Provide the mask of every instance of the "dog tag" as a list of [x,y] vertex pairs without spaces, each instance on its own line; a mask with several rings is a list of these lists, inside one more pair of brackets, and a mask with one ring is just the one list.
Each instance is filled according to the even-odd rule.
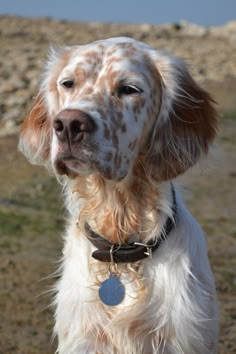
[[114,306],[118,305],[123,301],[125,294],[125,288],[124,286],[115,274],[110,274],[109,278],[102,282],[100,287],[99,290],[99,296],[102,302],[106,305],[110,306]]

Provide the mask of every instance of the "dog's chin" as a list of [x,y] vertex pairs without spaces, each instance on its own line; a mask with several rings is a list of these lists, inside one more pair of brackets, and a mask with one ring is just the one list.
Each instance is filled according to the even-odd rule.
[[57,159],[53,162],[55,173],[62,176],[65,175],[70,178],[74,179],[80,176],[98,175],[104,178],[104,179],[116,182],[120,182],[126,177],[127,173],[117,173],[120,171],[113,172],[115,171],[109,167],[111,166],[105,166],[98,163],[94,161],[92,162],[87,162],[80,160],[70,158],[72,159]]
[[71,178],[75,178],[82,175],[84,176],[89,175],[96,172],[93,166],[93,165],[87,162],[82,161],[75,159],[72,158],[68,159],[56,159],[54,162],[54,168],[57,174],[62,175],[66,175]]

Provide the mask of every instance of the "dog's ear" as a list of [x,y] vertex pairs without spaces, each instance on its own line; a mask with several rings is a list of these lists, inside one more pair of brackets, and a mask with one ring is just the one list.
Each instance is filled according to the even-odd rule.
[[22,125],[20,133],[19,149],[27,158],[32,164],[43,165],[47,164],[49,159],[50,149],[50,131],[51,133],[50,125],[50,121],[48,117],[46,105],[43,94],[42,92],[38,94],[33,103],[33,105],[28,115]]
[[181,174],[198,161],[202,154],[207,153],[209,145],[213,140],[216,134],[218,119],[216,111],[214,107],[214,102],[208,93],[198,86],[190,75],[184,62],[176,58],[172,59],[160,56],[155,58],[155,65],[161,77],[162,93],[160,112],[159,112],[151,138],[151,145],[147,159],[153,177],[161,181],[168,180],[173,178]]

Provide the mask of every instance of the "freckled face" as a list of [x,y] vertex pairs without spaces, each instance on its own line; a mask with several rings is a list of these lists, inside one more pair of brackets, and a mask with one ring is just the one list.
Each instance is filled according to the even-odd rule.
[[[56,101],[56,106],[53,110],[57,113],[73,110],[78,112],[78,120],[81,120],[81,112],[86,113],[96,128],[92,131],[85,131],[79,132],[81,138],[76,140],[70,137],[75,135],[71,127],[67,131],[66,137],[63,141],[55,129],[53,135],[51,159],[58,172],[71,174],[88,174],[97,172],[109,179],[120,180],[126,176],[132,168],[133,164],[139,153],[147,143],[147,139],[157,117],[160,108],[161,88],[159,74],[149,58],[147,50],[142,48],[137,41],[120,42],[115,40],[97,42],[86,46],[74,48],[67,63],[61,71],[57,78],[57,89],[50,92],[49,99]],[[67,115],[61,115],[63,119],[62,124],[69,127]],[[58,166],[64,166],[61,170]]]

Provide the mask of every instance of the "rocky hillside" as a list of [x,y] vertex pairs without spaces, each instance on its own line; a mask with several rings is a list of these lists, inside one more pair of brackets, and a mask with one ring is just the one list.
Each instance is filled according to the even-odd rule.
[[114,36],[129,36],[145,42],[158,49],[165,50],[173,54],[184,58],[188,61],[197,80],[206,85],[220,104],[221,109],[231,109],[235,107],[236,103],[232,94],[232,88],[236,89],[236,22],[231,22],[221,27],[205,27],[187,23],[160,25],[127,25],[92,23],[80,23],[52,20],[47,18],[31,19],[4,16],[0,18],[0,46],[1,50],[0,63],[0,75],[1,79],[0,94],[0,136],[16,131],[18,125],[22,120],[32,98],[36,94],[42,67],[47,56],[49,44],[64,45],[81,44],[103,38]]

